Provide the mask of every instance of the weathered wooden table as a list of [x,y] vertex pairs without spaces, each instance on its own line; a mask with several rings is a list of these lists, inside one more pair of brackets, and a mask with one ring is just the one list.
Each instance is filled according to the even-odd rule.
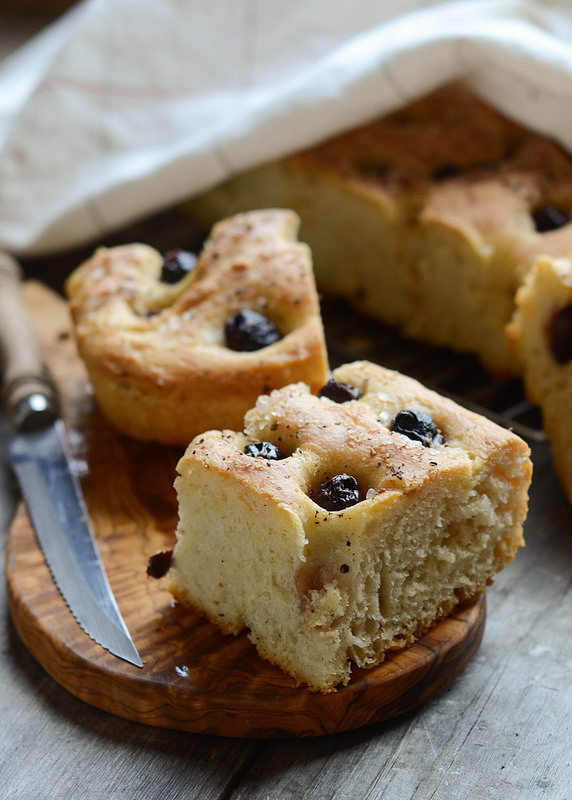
[[[569,630],[572,613],[572,510],[565,501],[553,473],[548,445],[535,434],[534,412],[521,403],[518,386],[493,384],[469,361],[402,342],[378,326],[355,319],[342,305],[325,303],[326,328],[334,362],[364,356],[398,368],[495,413],[514,415],[529,426],[535,471],[525,532],[527,545],[487,592],[487,625],[481,648],[464,673],[445,691],[416,710],[385,722],[346,733],[308,739],[262,740],[223,738],[146,726],[100,711],[70,695],[37,664],[20,640],[9,617],[4,582],[0,590],[0,679],[0,796],[8,800],[76,800],[133,798],[219,800],[378,800],[458,800],[463,797],[478,800],[568,800],[572,795],[572,644]],[[112,238],[109,243],[142,238],[159,247],[192,244],[195,236],[176,215],[165,214]],[[9,425],[0,416],[0,527],[3,547],[19,496],[4,457]],[[25,262],[26,273],[56,287],[84,253],[74,252],[51,259]]]

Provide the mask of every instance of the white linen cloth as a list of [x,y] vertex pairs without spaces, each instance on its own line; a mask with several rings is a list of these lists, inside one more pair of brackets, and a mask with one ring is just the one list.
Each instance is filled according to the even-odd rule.
[[483,0],[444,3],[426,0],[153,0],[85,0],[0,64],[0,247],[22,256],[45,254],[81,244],[209,188],[234,173],[317,142],[324,137],[398,107],[455,78],[463,77],[481,97],[531,128],[550,135],[572,150],[572,4],[566,0]]

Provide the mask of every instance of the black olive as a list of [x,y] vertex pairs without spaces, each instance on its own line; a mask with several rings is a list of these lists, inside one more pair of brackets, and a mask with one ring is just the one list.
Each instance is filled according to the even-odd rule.
[[555,314],[550,325],[549,334],[551,351],[558,364],[565,364],[572,360],[572,305],[569,305]]
[[429,447],[434,444],[442,444],[443,440],[442,434],[431,418],[430,415],[424,412],[408,410],[404,410],[399,412],[393,421],[391,428],[395,432],[400,433],[415,441],[422,443],[425,447]]
[[270,442],[265,441],[263,442],[257,442],[246,445],[243,452],[252,457],[258,457],[270,460],[280,460],[286,457],[277,446]]
[[224,330],[226,345],[231,349],[237,351],[254,351],[270,345],[280,340],[281,335],[276,325],[266,316],[258,312],[250,310],[241,310],[227,319]]
[[363,498],[363,494],[355,477],[341,473],[323,482],[317,490],[312,496],[312,498],[316,504],[329,511],[334,511],[341,510],[360,502]]
[[173,551],[171,548],[170,550],[157,552],[148,559],[147,574],[150,577],[158,579],[164,576],[169,571],[172,561]]
[[163,264],[161,270],[161,281],[164,283],[173,284],[178,282],[194,268],[197,260],[195,255],[188,251],[180,249],[176,249],[165,253]]
[[532,218],[534,222],[536,230],[540,233],[547,232],[561,228],[570,221],[570,216],[555,206],[546,205],[535,209],[532,213]]
[[360,389],[345,383],[336,380],[332,378],[319,390],[318,395],[320,397],[325,397],[337,403],[341,403],[352,400],[357,400],[361,395]]

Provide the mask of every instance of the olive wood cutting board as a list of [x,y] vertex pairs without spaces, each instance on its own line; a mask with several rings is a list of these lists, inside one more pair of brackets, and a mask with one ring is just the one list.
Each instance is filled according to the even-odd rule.
[[367,670],[355,669],[349,685],[326,695],[301,688],[281,670],[261,660],[246,635],[224,636],[200,615],[173,602],[162,581],[147,577],[146,568],[150,555],[173,546],[177,509],[173,483],[181,450],[134,442],[114,432],[98,413],[85,372],[75,348],[65,301],[38,282],[24,284],[24,299],[34,319],[46,363],[60,389],[71,448],[102,557],[119,606],[144,663],[141,669],[109,654],[82,632],[56,589],[37,543],[24,504],[20,504],[10,531],[6,557],[7,584],[11,617],[23,642],[42,667],[69,692],[93,706],[140,723],[200,733],[252,738],[314,736],[358,728],[408,711],[444,690],[467,667],[480,645],[485,625],[485,598],[463,606],[406,649],[390,654],[380,666]]

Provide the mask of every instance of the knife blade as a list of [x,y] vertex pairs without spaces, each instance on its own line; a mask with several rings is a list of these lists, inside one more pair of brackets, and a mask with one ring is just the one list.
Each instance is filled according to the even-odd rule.
[[43,365],[34,331],[23,305],[20,292],[21,273],[18,263],[8,254],[0,253],[0,355],[3,367],[3,389],[4,401],[11,417],[15,433],[8,446],[9,457],[25,501],[39,544],[58,590],[81,628],[91,639],[116,656],[141,668],[143,663],[128,631],[113,594],[99,553],[78,479],[73,469],[56,387]]

